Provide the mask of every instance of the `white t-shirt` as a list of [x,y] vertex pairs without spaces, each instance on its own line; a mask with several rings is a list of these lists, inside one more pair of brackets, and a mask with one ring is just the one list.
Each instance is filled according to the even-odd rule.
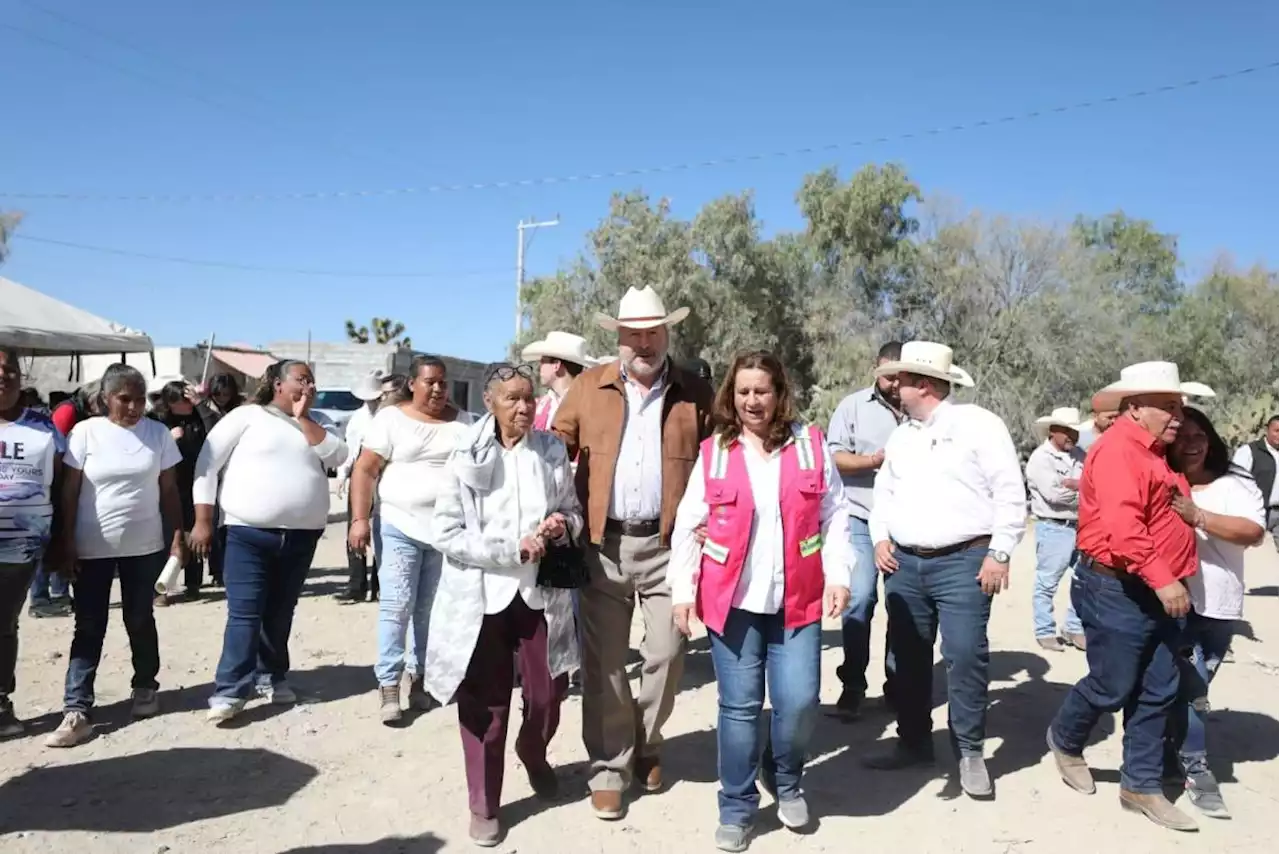
[[459,411],[455,421],[442,423],[421,422],[403,412],[399,406],[390,406],[379,411],[361,437],[362,449],[371,451],[386,461],[378,486],[379,509],[383,523],[389,523],[405,535],[426,544],[431,544],[435,501],[446,475],[444,469],[447,460],[474,420],[470,413]]
[[92,417],[76,425],[69,434],[64,464],[83,472],[75,525],[76,556],[84,560],[143,556],[166,549],[160,502],[159,475],[181,462],[181,454],[168,428],[153,419],[143,418],[131,428],[120,426],[103,417]]
[[[1242,617],[1244,597],[1244,563],[1247,547],[1233,544],[1210,536],[1197,529],[1197,546],[1200,563],[1200,571],[1186,581],[1195,611],[1202,616],[1218,619],[1238,619]],[[1252,479],[1226,474],[1200,490],[1192,490],[1192,497],[1197,506],[1208,512],[1249,519],[1265,527],[1265,514],[1260,490]]]
[[331,422],[322,425],[328,434],[320,444],[311,446],[298,423],[286,414],[254,404],[243,404],[224,416],[210,432],[197,460],[193,496],[195,504],[220,505],[225,525],[268,529],[323,530],[327,524],[329,505],[328,470],[344,463],[348,451]]
[[0,424],[0,563],[21,564],[38,559],[49,539],[53,515],[50,493],[54,475],[55,460],[66,451],[66,441],[57,430],[48,415],[31,409],[25,409],[16,421]]

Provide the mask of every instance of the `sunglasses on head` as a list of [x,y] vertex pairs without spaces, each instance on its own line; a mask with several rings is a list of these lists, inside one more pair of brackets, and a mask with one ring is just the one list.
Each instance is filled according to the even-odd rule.
[[496,378],[503,383],[518,376],[529,380],[533,380],[533,368],[527,364],[512,365],[508,364],[500,364],[492,367],[486,378],[486,384]]

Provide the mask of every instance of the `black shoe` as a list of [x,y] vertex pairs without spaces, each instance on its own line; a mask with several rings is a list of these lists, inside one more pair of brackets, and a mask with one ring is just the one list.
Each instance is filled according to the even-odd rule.
[[347,591],[334,594],[334,599],[341,604],[354,604],[364,601],[364,594]]
[[873,755],[864,759],[863,763],[865,767],[876,770],[900,770],[915,767],[925,767],[934,765],[935,761],[934,753],[931,746],[923,747],[907,747],[901,742],[897,742],[892,749],[882,754]]
[[846,722],[856,721],[861,715],[861,708],[864,698],[863,692],[848,688],[844,688],[834,708],[830,713],[831,716]]

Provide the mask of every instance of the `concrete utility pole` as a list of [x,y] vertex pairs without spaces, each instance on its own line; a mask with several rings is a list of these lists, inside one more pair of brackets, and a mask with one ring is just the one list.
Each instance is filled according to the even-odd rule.
[[517,341],[522,331],[522,290],[524,282],[524,272],[525,268],[524,259],[526,247],[525,238],[525,231],[560,225],[558,214],[555,219],[550,221],[536,222],[531,219],[527,221],[521,220],[517,226],[518,239],[517,254],[515,328],[515,334]]

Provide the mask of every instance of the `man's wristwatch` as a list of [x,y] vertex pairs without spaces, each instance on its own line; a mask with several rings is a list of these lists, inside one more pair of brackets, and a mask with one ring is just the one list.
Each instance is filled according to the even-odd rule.
[[994,550],[988,550],[988,556],[996,562],[1003,565],[1009,564],[1010,560],[1010,555],[1006,552]]

